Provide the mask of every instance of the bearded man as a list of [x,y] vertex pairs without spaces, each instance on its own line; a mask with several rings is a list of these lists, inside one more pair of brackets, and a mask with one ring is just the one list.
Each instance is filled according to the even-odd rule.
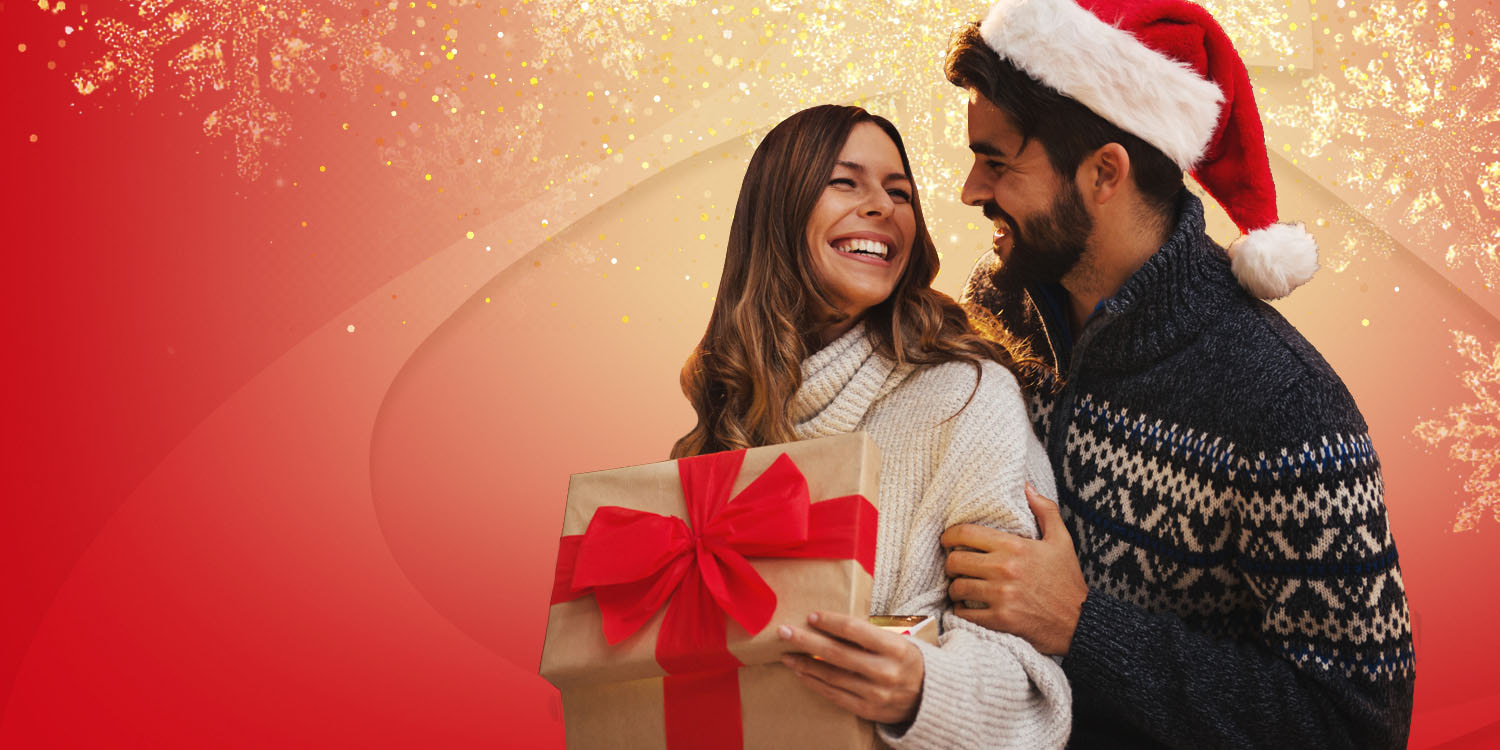
[[[983,21],[961,32],[948,58],[948,78],[969,92],[968,131],[974,162],[961,196],[995,224],[993,252],[976,265],[965,297],[989,309],[1051,366],[1031,396],[1030,413],[1056,471],[1059,504],[1030,497],[1045,536],[1036,542],[974,525],[954,526],[943,536],[956,614],[993,629],[1014,633],[1060,659],[1074,691],[1074,747],[1401,747],[1409,729],[1415,671],[1408,608],[1384,502],[1380,468],[1366,425],[1346,387],[1317,351],[1263,299],[1284,296],[1316,270],[1315,245],[1300,225],[1279,224],[1269,162],[1251,84],[1233,44],[1205,10],[1182,0],[1000,0]],[[1206,236],[1202,204],[1183,184],[1189,171],[1246,234],[1226,251]]]

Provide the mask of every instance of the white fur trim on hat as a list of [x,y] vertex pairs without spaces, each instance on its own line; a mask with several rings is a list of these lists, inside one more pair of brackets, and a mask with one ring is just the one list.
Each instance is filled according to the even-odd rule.
[[1081,103],[1110,122],[1157,147],[1185,171],[1191,171],[1203,155],[1216,130],[1224,96],[1217,85],[1199,75],[1191,67],[1155,51],[1125,31],[1108,24],[1070,0],[1000,0],[993,5],[980,27],[981,37],[998,54],[1044,84]]
[[1293,289],[1309,280],[1318,268],[1316,242],[1300,223],[1277,223],[1248,233],[1233,242],[1228,248],[1233,272],[1241,285],[1261,299],[1276,299],[1287,296]]

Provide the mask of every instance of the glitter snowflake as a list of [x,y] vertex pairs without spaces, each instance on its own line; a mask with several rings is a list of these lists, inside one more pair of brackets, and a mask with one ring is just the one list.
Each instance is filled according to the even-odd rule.
[[1462,382],[1474,394],[1474,402],[1451,408],[1445,419],[1423,421],[1415,427],[1414,434],[1431,447],[1450,441],[1448,456],[1473,467],[1462,488],[1473,499],[1459,511],[1453,526],[1454,531],[1474,530],[1487,511],[1495,520],[1500,521],[1500,344],[1488,352],[1476,336],[1453,330],[1455,351],[1473,363],[1474,368],[1463,373]]
[[106,51],[91,67],[76,74],[72,82],[81,94],[90,95],[118,82],[141,100],[157,91],[159,72],[170,78],[166,85],[190,101],[219,97],[202,123],[206,135],[233,137],[238,174],[247,179],[256,180],[262,170],[262,147],[277,144],[289,134],[289,115],[269,100],[267,90],[283,93],[312,92],[326,72],[336,72],[344,88],[353,92],[368,69],[397,77],[408,67],[406,56],[381,41],[395,27],[394,4],[331,0],[318,8],[284,0],[124,0],[122,5],[135,13],[103,18],[92,24]]
[[696,4],[696,0],[658,0],[621,3],[572,0],[535,0],[533,33],[540,46],[540,56],[544,59],[553,58],[566,62],[579,53],[595,55],[603,68],[613,70],[630,79],[638,77],[638,65],[646,55],[651,41],[662,36],[662,30],[668,27],[671,11]]
[[[829,101],[861,101],[866,107],[900,121],[918,183],[924,185],[958,185],[967,164],[955,164],[939,157],[939,145],[966,146],[966,100],[962,92],[949,84],[944,73],[945,51],[955,32],[981,16],[986,5],[920,0],[905,0],[893,3],[864,3],[850,8],[822,2],[803,11],[789,5],[775,43],[791,49],[792,66],[767,68],[764,86],[798,108]],[[938,200],[954,200],[953,190],[928,191]]]
[[1359,260],[1389,259],[1397,247],[1390,235],[1372,223],[1358,210],[1343,202],[1316,208],[1311,215],[1297,218],[1310,220],[1310,227],[1316,234],[1327,233],[1328,240],[1318,246],[1318,261],[1320,269],[1326,269],[1334,273],[1342,273]]
[[557,66],[584,55],[600,70],[620,76],[613,86],[627,105],[643,91],[664,107],[691,106],[692,88],[657,87],[642,75],[646,62],[695,67],[690,61],[699,52],[705,65],[696,72],[736,91],[741,98],[762,103],[764,123],[816,103],[857,102],[900,122],[922,184],[953,184],[962,176],[937,156],[935,147],[941,138],[953,145],[967,144],[963,131],[964,99],[942,76],[943,52],[954,32],[983,13],[985,2],[956,3],[933,0],[897,0],[893,2],[767,2],[749,6],[714,4],[706,8],[695,0],[661,0],[624,4],[551,0],[532,2],[533,35],[540,43],[537,62]]
[[1247,61],[1262,60],[1284,60],[1293,58],[1298,50],[1299,44],[1295,34],[1296,25],[1287,23],[1292,19],[1287,0],[1205,0],[1201,5],[1210,12],[1234,43],[1236,51]]
[[1380,225],[1407,227],[1414,240],[1442,248],[1449,269],[1471,264],[1491,286],[1500,282],[1500,127],[1500,102],[1487,87],[1500,61],[1500,41],[1492,32],[1500,26],[1494,17],[1480,10],[1461,23],[1443,0],[1436,5],[1383,2],[1361,9],[1357,21],[1335,16],[1325,37],[1339,66],[1303,80],[1304,96],[1298,103],[1267,109],[1267,118],[1303,134],[1302,153],[1309,158],[1327,156],[1339,167],[1338,181],[1364,199],[1360,208]]
[[501,114],[482,107],[468,105],[461,91],[441,86],[436,94],[444,108],[437,116],[425,115],[420,122],[411,122],[404,134],[382,142],[381,159],[410,176],[414,184],[424,172],[447,190],[457,191],[476,205],[487,205],[493,210],[505,210],[534,196],[548,181],[558,181],[563,185],[594,179],[599,168],[593,166],[587,175],[569,172],[569,158],[547,153],[538,134],[544,130],[542,112],[534,107],[514,107]]

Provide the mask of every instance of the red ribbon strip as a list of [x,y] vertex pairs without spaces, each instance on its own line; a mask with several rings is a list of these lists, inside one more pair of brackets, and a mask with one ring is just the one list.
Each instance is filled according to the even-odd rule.
[[[785,453],[731,501],[730,491],[744,460],[744,450],[679,459],[678,470],[686,501],[688,520],[616,506],[599,507],[584,534],[562,537],[552,599],[553,604],[594,594],[600,608],[606,640],[613,646],[636,632],[664,606],[666,610],[654,655],[670,676],[733,670],[742,665],[727,649],[726,614],[753,635],[764,629],[775,611],[776,596],[746,557],[855,559],[873,575],[876,517],[873,506],[858,494],[811,504],[805,477]],[[670,677],[666,691],[669,747],[678,748],[694,736],[714,747],[723,747],[721,734],[700,735],[716,722],[739,724],[738,682],[731,671],[729,677],[705,675],[692,687]],[[733,717],[720,710],[690,711],[688,704],[723,708],[732,699]]]
[[743,748],[743,725],[737,669],[722,669],[705,672],[667,675],[663,680],[664,723],[666,747],[672,750],[714,750]]

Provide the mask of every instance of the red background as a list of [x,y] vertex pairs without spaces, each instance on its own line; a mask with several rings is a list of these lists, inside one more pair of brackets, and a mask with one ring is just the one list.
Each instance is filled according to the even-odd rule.
[[[393,132],[381,119],[385,98],[327,88],[280,101],[296,125],[291,139],[266,152],[259,180],[237,175],[231,146],[202,134],[203,103],[164,93],[137,100],[120,90],[81,97],[69,80],[100,54],[84,39],[58,47],[60,15],[11,0],[0,3],[0,67],[8,115],[0,119],[6,267],[0,301],[5,350],[0,421],[0,745],[21,747],[144,746],[562,746],[557,693],[536,675],[550,573],[568,474],[660,459],[691,419],[676,387],[676,369],[705,322],[728,210],[748,146],[730,134],[641,181],[606,173],[574,190],[604,196],[567,226],[538,224],[568,198],[549,204],[540,180],[477,193],[441,191],[385,163],[373,140]],[[1386,470],[1387,496],[1415,621],[1419,677],[1412,746],[1483,746],[1500,740],[1500,649],[1492,643],[1500,554],[1492,518],[1474,532],[1454,533],[1451,520],[1464,501],[1462,467],[1411,437],[1413,424],[1468,399],[1450,329],[1494,340],[1493,302],[1422,254],[1400,248],[1322,278],[1280,306],[1338,368],[1366,412]],[[939,282],[955,292],[969,255],[959,255]],[[571,132],[546,134],[553,151],[577,149]]]

